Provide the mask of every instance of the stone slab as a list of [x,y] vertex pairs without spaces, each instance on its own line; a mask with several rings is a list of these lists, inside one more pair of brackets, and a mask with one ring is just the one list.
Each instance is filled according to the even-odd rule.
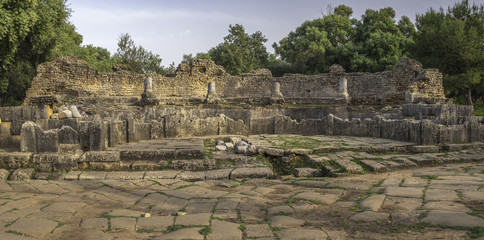
[[114,171],[116,172],[108,172],[105,179],[108,180],[132,180],[143,179],[144,173],[145,173],[144,171],[134,172]]
[[386,197],[386,195],[382,194],[377,194],[379,195],[374,195],[367,198],[360,203],[360,208],[364,210],[368,210],[377,212],[379,210],[383,203]]
[[211,233],[207,235],[207,240],[219,240],[232,239],[236,240],[238,239],[242,239],[242,233],[239,229],[240,225],[235,223],[228,222],[216,220],[212,220],[211,225],[212,232]]
[[244,235],[250,238],[256,238],[269,237],[273,237],[273,234],[271,229],[268,224],[247,224],[246,227]]
[[166,229],[166,228],[174,223],[174,217],[172,216],[151,216],[153,217],[145,218],[139,218],[136,225],[136,229],[139,230],[148,230],[161,231]]
[[46,219],[36,218],[20,218],[11,225],[5,228],[6,231],[13,231],[21,233],[27,236],[38,238],[43,236],[49,233],[57,227],[58,223],[54,221]]
[[198,214],[190,214],[179,216],[178,215],[175,221],[176,226],[177,225],[194,225],[198,226],[203,225],[209,225],[210,223],[210,221],[211,213],[200,213]]
[[263,167],[261,168],[237,168],[232,171],[230,175],[230,179],[234,179],[253,178],[273,178],[274,174],[272,170],[268,167]]
[[288,228],[290,229],[285,229],[278,232],[277,233],[278,236],[280,240],[290,240],[297,239],[316,240],[321,240],[328,239],[328,235],[323,231],[319,229],[296,228]]
[[293,198],[306,200],[318,202],[324,204],[331,204],[335,202],[339,199],[339,196],[334,194],[322,194],[317,192],[305,191],[307,192],[302,192],[297,194],[293,196]]
[[369,222],[384,221],[390,218],[390,214],[386,213],[382,213],[369,211],[365,211],[365,212],[358,213],[350,217],[349,220],[354,221]]
[[79,176],[79,180],[104,180],[108,172],[98,171],[83,171]]
[[129,230],[133,231],[135,228],[137,220],[136,218],[118,217],[117,218],[113,218],[110,220],[111,230],[112,231]]
[[154,238],[154,239],[173,240],[181,240],[185,239],[198,240],[204,240],[204,235],[200,234],[200,230],[202,230],[202,228],[196,227],[194,228],[186,228],[176,231],[161,235]]
[[173,179],[182,171],[178,170],[163,170],[161,171],[147,171],[144,177],[144,179]]
[[423,188],[405,187],[386,187],[385,190],[385,194],[389,196],[401,197],[412,198],[421,198],[423,195]]
[[287,216],[273,216],[270,218],[271,226],[274,227],[296,227],[304,225],[305,221],[304,220],[291,217]]
[[484,219],[474,216],[472,216],[462,212],[447,211],[437,210],[431,210],[427,216],[420,221],[424,222],[434,224],[441,226],[450,227],[484,227]]

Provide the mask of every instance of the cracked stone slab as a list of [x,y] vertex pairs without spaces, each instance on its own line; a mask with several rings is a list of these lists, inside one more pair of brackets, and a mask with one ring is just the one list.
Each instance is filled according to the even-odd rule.
[[201,228],[195,227],[197,228],[186,228],[166,234],[156,237],[153,239],[181,240],[186,239],[199,240],[203,240],[204,236],[200,233]]
[[108,172],[98,171],[85,171],[87,172],[82,172],[79,176],[79,180],[104,180]]
[[182,172],[181,170],[165,170],[161,171],[147,171],[144,177],[144,179],[174,179],[178,174]]
[[381,221],[389,219],[390,215],[391,214],[386,213],[382,213],[369,211],[365,211],[354,215],[349,218],[349,220],[354,221],[368,222],[372,222]]
[[211,221],[211,227],[212,231],[211,233],[207,235],[207,240],[219,240],[232,239],[236,240],[237,239],[242,239],[242,233],[239,229],[240,225],[235,223],[228,222],[216,220]]
[[295,228],[288,228],[290,229],[285,229],[278,232],[277,233],[279,239],[284,240],[302,239],[313,240],[321,240],[328,239],[328,235],[323,231],[319,229],[296,228]]
[[380,208],[382,205],[386,197],[386,195],[380,194],[376,195],[374,195],[367,198],[360,203],[360,208],[364,210],[369,210],[377,212]]
[[118,217],[117,218],[113,218],[110,220],[111,230],[117,231],[118,230],[134,230],[136,225],[136,218]]
[[118,171],[114,172],[108,172],[106,176],[106,180],[130,180],[143,179],[144,173],[143,171],[137,172],[123,172]]
[[246,224],[245,235],[248,237],[253,238],[272,237],[273,237],[273,234],[271,229],[268,224],[248,224],[247,226]]
[[389,196],[399,197],[416,198],[421,198],[423,195],[423,189],[425,188],[404,187],[386,187],[385,190],[385,194]]
[[340,166],[344,168],[350,173],[359,173],[363,171],[363,168],[359,165],[352,161],[347,159],[334,159],[335,162]]
[[463,212],[446,211],[438,210],[431,210],[427,216],[420,221],[423,222],[434,224],[441,226],[452,227],[484,227],[484,219],[474,216],[469,215]]
[[153,217],[145,218],[139,218],[136,224],[136,229],[139,230],[145,229],[148,230],[160,231],[164,230],[169,226],[173,224],[175,218],[172,216],[151,216]]
[[271,168],[267,167],[263,167],[259,168],[237,168],[232,171],[230,175],[230,179],[234,179],[253,178],[270,178],[274,177],[274,174]]
[[435,189],[427,189],[426,193],[425,194],[425,201],[459,201],[460,199],[455,191],[451,190]]
[[268,215],[273,215],[282,213],[285,214],[293,214],[295,213],[294,209],[289,206],[285,205],[281,205],[283,206],[278,206],[272,207],[268,209],[267,208]]
[[49,233],[57,227],[58,223],[54,221],[46,219],[36,218],[20,218],[11,225],[4,230],[8,231],[12,231],[20,233],[29,236],[33,237],[38,238],[45,235]]
[[388,209],[401,210],[410,211],[414,211],[421,207],[422,202],[421,199],[416,198],[396,197],[387,196],[382,206],[383,208]]
[[433,210],[441,210],[450,211],[467,212],[471,211],[471,210],[461,203],[448,201],[432,201],[424,204],[422,208],[424,209]]
[[80,223],[80,227],[86,229],[97,229],[105,231],[108,230],[108,219],[104,218],[90,218],[86,219],[83,219]]
[[178,216],[177,217],[175,221],[175,224],[178,225],[198,225],[196,226],[205,225],[210,225],[210,221],[211,213],[200,213],[198,214],[190,214]]
[[272,227],[295,227],[302,226],[305,222],[305,221],[301,219],[297,219],[292,217],[286,216],[272,216],[270,219],[270,220]]
[[339,196],[334,194],[322,194],[317,192],[305,191],[307,192],[302,192],[297,194],[293,196],[293,198],[319,202],[323,204],[331,204],[335,202],[339,199]]
[[115,209],[108,213],[109,216],[122,217],[140,217],[145,213],[143,212],[130,210],[128,209]]

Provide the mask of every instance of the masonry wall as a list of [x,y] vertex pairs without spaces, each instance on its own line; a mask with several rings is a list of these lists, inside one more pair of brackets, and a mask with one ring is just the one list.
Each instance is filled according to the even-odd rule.
[[298,103],[313,103],[315,98],[334,98],[341,97],[339,90],[339,82],[341,78],[346,78],[348,83],[348,92],[354,104],[384,104],[400,103],[404,102],[404,93],[408,91],[420,93],[431,98],[437,98],[444,99],[442,83],[442,75],[435,70],[430,69],[424,70],[418,62],[404,57],[397,63],[392,71],[373,73],[345,73],[341,71],[315,75],[288,74],[282,77],[272,77],[270,71],[263,69],[239,76],[232,76],[226,73],[222,67],[215,65],[211,60],[198,60],[191,66],[180,64],[174,77],[169,77],[152,74],[137,74],[126,71],[119,71],[111,73],[99,73],[89,67],[85,61],[70,57],[64,57],[38,66],[37,73],[27,94],[24,104],[32,104],[32,99],[41,96],[53,96],[60,102],[75,102],[77,98],[82,97],[96,98],[113,96],[138,97],[143,93],[144,88],[143,84],[145,78],[149,77],[153,78],[153,90],[157,97],[161,98],[168,97],[202,98],[206,96],[208,82],[215,81],[217,92],[221,98],[250,98],[271,97],[274,82],[281,82],[281,91],[285,98],[298,98]]

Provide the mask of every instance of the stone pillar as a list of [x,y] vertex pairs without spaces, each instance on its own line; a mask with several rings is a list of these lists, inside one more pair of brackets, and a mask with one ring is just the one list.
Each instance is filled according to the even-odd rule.
[[349,95],[347,89],[347,79],[345,78],[341,78],[339,82],[339,92],[342,96],[343,97],[346,99],[347,103],[349,103]]
[[284,101],[283,95],[280,91],[280,83],[278,82],[274,82],[273,87],[272,95],[270,99],[271,104],[284,104],[285,100]]
[[145,94],[147,92],[152,92],[152,78],[146,78],[144,81],[144,90]]
[[153,105],[158,105],[159,103],[159,99],[157,99],[155,94],[153,93],[152,84],[152,78],[146,78],[144,81],[144,92],[141,96],[142,98],[139,104],[144,107],[144,106]]
[[216,85],[214,81],[208,83],[208,90],[207,95],[205,101],[205,103],[213,104],[214,103],[218,103],[220,100],[216,91]]

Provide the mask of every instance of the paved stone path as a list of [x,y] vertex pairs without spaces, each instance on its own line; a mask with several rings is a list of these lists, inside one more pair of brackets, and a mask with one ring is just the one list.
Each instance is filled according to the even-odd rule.
[[213,180],[189,182],[179,179],[88,180],[60,181],[34,180],[0,182],[0,239],[466,239],[484,236],[484,163],[467,163],[396,171],[374,174],[357,175],[335,178],[302,178]]

